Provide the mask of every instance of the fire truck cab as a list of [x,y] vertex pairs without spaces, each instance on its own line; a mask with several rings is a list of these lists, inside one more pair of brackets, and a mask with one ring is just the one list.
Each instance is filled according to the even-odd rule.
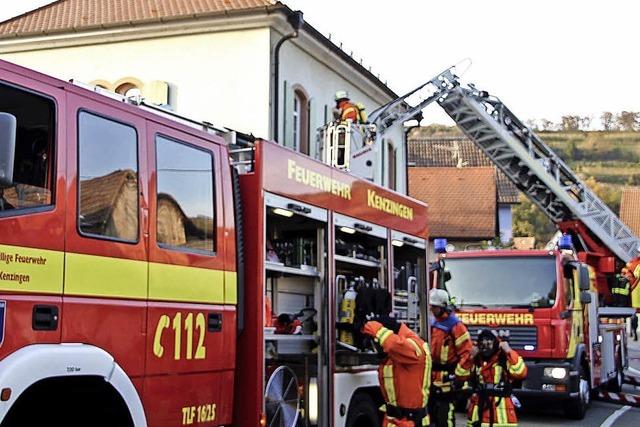
[[[194,425],[341,426],[372,425],[378,421],[377,353],[359,337],[356,316],[343,301],[346,290],[352,289],[372,295],[368,314],[388,308],[426,335],[426,205],[315,161],[273,143],[246,138],[211,127],[141,103],[87,89],[0,60],[0,422],[2,426],[31,425],[161,426]],[[242,172],[238,179],[229,148],[241,146],[247,160],[235,164]]]
[[438,286],[448,291],[454,303],[459,317],[467,326],[473,338],[483,328],[492,328],[524,357],[528,370],[527,379],[514,383],[514,392],[518,397],[562,400],[566,415],[571,418],[583,418],[589,404],[592,390],[605,385],[619,391],[623,381],[623,373],[627,363],[625,326],[624,319],[634,310],[627,307],[601,307],[594,268],[579,261],[569,246],[564,249],[544,250],[505,250],[455,251],[438,255],[446,273],[439,275]]

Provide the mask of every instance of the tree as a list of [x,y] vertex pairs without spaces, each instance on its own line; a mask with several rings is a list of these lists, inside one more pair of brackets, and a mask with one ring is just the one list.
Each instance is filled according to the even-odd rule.
[[616,118],[618,125],[622,131],[634,131],[640,129],[640,113],[636,112],[626,111],[622,111]]
[[555,130],[555,125],[552,121],[543,118],[543,119],[540,120],[540,125],[542,130],[545,131],[551,131]]
[[603,112],[601,116],[601,122],[602,126],[605,131],[617,130],[616,122],[613,113],[609,112]]
[[579,118],[579,126],[580,130],[585,130],[583,131],[589,130],[592,118],[588,116],[583,116]]
[[536,131],[540,130],[537,123],[537,120],[533,119],[530,119],[525,121],[526,126],[530,128],[531,130]]
[[544,246],[552,237],[556,230],[555,226],[543,212],[522,193],[519,198],[520,203],[513,208],[513,235],[516,237],[535,237],[536,241],[539,245]]
[[566,115],[561,117],[561,130],[566,131],[576,131],[580,129],[581,117],[576,115]]

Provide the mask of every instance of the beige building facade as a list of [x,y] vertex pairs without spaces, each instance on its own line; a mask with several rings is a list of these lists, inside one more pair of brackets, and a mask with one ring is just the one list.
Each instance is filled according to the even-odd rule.
[[[269,0],[184,2],[180,10],[171,9],[169,1],[154,1],[162,7],[153,13],[134,9],[145,1],[124,0],[113,2],[94,0],[95,10],[82,6],[81,0],[64,0],[0,24],[0,58],[62,78],[100,86],[126,94],[141,93],[147,101],[166,106],[182,115],[260,137],[274,138],[274,113],[278,116],[278,142],[316,157],[316,129],[333,118],[334,92],[347,89],[354,101],[362,102],[369,112],[395,98],[396,94],[370,72],[307,23],[302,24],[297,37],[283,43],[278,59],[279,73],[278,83],[274,84],[274,47],[283,36],[294,31],[290,22],[294,12],[282,3]],[[406,194],[406,155],[404,127],[400,123],[387,133],[384,147],[376,147],[376,164],[375,181]],[[130,3],[131,9],[109,11],[110,3]],[[274,108],[276,89],[279,106]]]

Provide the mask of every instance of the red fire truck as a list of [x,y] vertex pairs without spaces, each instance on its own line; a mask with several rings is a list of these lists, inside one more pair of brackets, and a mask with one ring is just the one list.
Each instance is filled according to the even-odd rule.
[[[456,251],[441,254],[439,258],[445,269],[445,277],[440,276],[440,286],[448,291],[455,302],[458,316],[467,326],[473,336],[482,328],[492,328],[522,355],[529,369],[526,380],[514,384],[514,392],[518,397],[563,400],[563,408],[568,418],[584,418],[593,391],[603,386],[619,392],[624,380],[624,370],[627,366],[626,331],[624,320],[633,309],[621,307],[604,307],[596,285],[594,268],[576,258],[571,245],[559,249],[522,251],[510,250]],[[633,399],[630,404],[638,403]]]
[[528,376],[523,382],[515,384],[515,393],[521,396],[549,398],[562,402],[567,415],[573,418],[583,418],[593,390],[599,389],[598,398],[639,406],[640,397],[633,395],[612,395],[604,391],[604,385],[619,391],[624,381],[639,382],[623,374],[627,364],[625,320],[636,313],[633,307],[640,308],[640,286],[632,292],[622,290],[616,275],[624,265],[638,255],[639,239],[539,137],[516,117],[504,103],[473,85],[463,86],[450,68],[428,82],[433,90],[424,103],[437,102],[459,127],[514,184],[556,224],[562,234],[557,243],[541,251],[474,251],[446,253],[446,244],[438,244],[440,272],[436,286],[447,289],[459,309],[460,317],[473,333],[482,328],[496,329],[523,355],[528,366]]
[[[362,309],[370,313],[393,306],[396,315],[424,332],[426,317],[426,205],[271,143],[212,128],[140,102],[67,83],[0,60],[0,421],[3,426],[41,425],[152,426],[203,425],[268,426],[338,426],[377,425],[380,400],[376,369],[378,354],[359,337],[346,295],[369,295],[372,306]],[[234,166],[229,147],[237,148]]]

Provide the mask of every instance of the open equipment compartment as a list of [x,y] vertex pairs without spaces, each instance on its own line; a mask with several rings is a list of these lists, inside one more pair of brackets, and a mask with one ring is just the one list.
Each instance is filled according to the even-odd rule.
[[323,294],[326,280],[326,241],[328,212],[324,209],[265,192],[265,325],[264,329],[265,361],[265,412],[269,425],[283,425],[310,426],[317,425],[319,417],[318,387],[322,387],[322,381],[318,381],[320,360],[325,351],[320,337],[324,327],[320,313],[326,310]]
[[426,337],[428,333],[426,310],[426,292],[427,288],[426,261],[426,240],[418,237],[392,230],[391,235],[391,240],[393,267],[393,275],[394,283],[393,288],[394,316],[400,321],[406,323],[408,327],[419,335]]
[[334,214],[335,235],[334,260],[336,307],[336,368],[378,364],[379,355],[371,340],[361,334],[360,330],[369,317],[380,315],[386,315],[392,311],[392,299],[389,291],[388,270],[388,229],[378,225],[339,214]]

